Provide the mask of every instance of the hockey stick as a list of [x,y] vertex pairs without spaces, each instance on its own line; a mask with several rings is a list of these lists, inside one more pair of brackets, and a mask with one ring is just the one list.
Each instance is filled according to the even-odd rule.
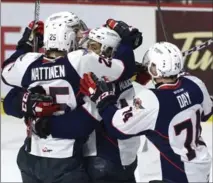
[[[25,141],[25,149],[27,152],[31,152],[32,132],[33,134],[33,122],[35,119],[36,118],[28,117],[24,117],[25,123],[26,123],[28,127],[27,132],[27,137]],[[40,10],[40,0],[35,0],[35,4],[34,17],[34,22],[33,31],[35,28],[36,24],[39,20]],[[34,33],[33,46],[33,52],[37,52],[39,51],[38,46],[38,38],[36,34],[37,33]]]
[[[189,55],[190,55],[194,52],[201,50],[207,47],[213,43],[213,38],[212,38],[207,41],[197,46],[193,47],[190,49],[186,51],[182,52],[184,58]],[[161,25],[164,35],[166,41],[168,42],[168,35],[166,31],[165,24],[163,20],[163,18],[162,11],[160,5],[160,0],[156,0],[157,7],[158,9],[158,13]]]
[[[213,38],[212,38],[208,40],[199,45],[193,47],[188,50],[182,52],[182,54],[184,58],[184,59],[188,56],[197,51],[199,51],[203,49],[208,47],[209,46],[213,43]],[[140,68],[141,63],[136,61],[136,65],[138,68],[139,70]],[[141,67],[143,67],[142,65]]]
[[[198,51],[207,47],[213,43],[213,38],[212,38],[207,41],[201,44],[190,49],[181,53],[184,55],[182,56],[185,57],[192,54],[193,52]],[[164,35],[166,41],[168,42],[168,35],[166,31],[165,24],[163,20],[162,10],[161,9],[160,4],[160,0],[156,0],[156,2],[158,10],[158,14],[160,21],[161,25]]]
[[162,11],[160,5],[160,0],[156,0],[156,2],[158,10],[158,14],[160,21],[161,25],[164,35],[166,41],[168,42],[169,41],[167,32],[166,31],[165,25],[163,19]]
[[184,58],[189,55],[190,55],[194,52],[201,50],[209,46],[213,43],[213,38],[209,39],[208,41],[206,41],[203,43],[194,47],[193,47],[190,49],[186,51],[182,52]]
[[[39,20],[40,10],[40,0],[36,0],[35,3],[34,18],[34,28],[36,24]],[[34,52],[38,52],[39,51],[38,48],[38,37],[36,36],[36,32],[34,35],[33,46],[33,50]]]

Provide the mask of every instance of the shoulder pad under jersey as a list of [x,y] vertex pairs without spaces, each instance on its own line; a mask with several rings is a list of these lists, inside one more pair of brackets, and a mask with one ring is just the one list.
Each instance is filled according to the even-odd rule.
[[5,66],[2,72],[3,81],[10,85],[22,87],[21,84],[23,77],[26,72],[26,71],[30,65],[43,55],[44,54],[32,52],[30,52],[23,55],[22,55],[14,62]]
[[110,81],[115,81],[119,79],[122,75],[124,71],[125,68],[123,63],[121,60],[115,59],[109,59],[103,58],[96,54],[92,52],[89,52],[85,50],[78,50],[68,54],[68,59],[71,64],[75,69],[79,75],[81,77],[82,77],[84,73],[93,72],[97,77],[102,78],[100,77],[105,77]]
[[201,91],[204,86],[205,85],[202,80],[195,76],[189,75],[185,75],[187,76],[181,76],[188,79],[195,83],[195,84],[199,86],[200,89],[201,87]]

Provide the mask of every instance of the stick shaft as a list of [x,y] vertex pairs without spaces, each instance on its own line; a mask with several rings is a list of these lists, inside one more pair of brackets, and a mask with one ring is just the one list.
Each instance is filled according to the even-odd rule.
[[185,57],[192,54],[193,52],[201,50],[207,47],[213,43],[213,38],[210,39],[201,44],[191,48],[192,49],[190,49],[181,53],[184,55],[182,56]]
[[[29,117],[24,119],[28,121],[28,133],[25,143],[26,144],[25,148],[27,152],[31,152],[31,148],[32,136],[33,120],[35,119]],[[40,0],[36,0],[35,2],[34,19],[34,24],[33,31],[35,27],[37,22],[39,21],[40,7]],[[33,47],[33,52],[37,52],[39,51],[38,46],[38,38],[36,34],[34,32]]]
[[156,0],[158,10],[158,14],[160,21],[163,32],[164,33],[164,37],[167,42],[169,41],[165,26],[163,18],[162,11],[160,5],[160,0]]
[[[40,0],[36,0],[35,3],[34,18],[34,25],[37,25],[35,24],[39,21],[40,9]],[[33,47],[33,51],[36,52],[38,52],[38,39],[36,35],[34,35]]]

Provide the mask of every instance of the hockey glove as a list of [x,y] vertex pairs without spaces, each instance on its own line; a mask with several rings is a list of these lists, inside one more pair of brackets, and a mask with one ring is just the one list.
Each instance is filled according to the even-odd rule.
[[39,21],[36,23],[35,24],[33,20],[28,26],[29,27],[26,27],[22,37],[19,41],[16,49],[23,49],[28,51],[32,51],[33,40],[36,35],[38,38],[38,47],[41,48],[42,48],[43,44],[44,25],[45,24],[41,21]]
[[142,85],[146,85],[151,79],[151,75],[149,74],[148,69],[147,67],[138,62],[135,62],[136,68],[135,76],[134,80]]
[[116,97],[114,93],[113,87],[109,87],[107,83],[102,79],[98,79],[95,75],[94,73],[83,74],[83,79],[81,79],[80,84],[80,92],[87,96],[89,96],[91,100],[97,104],[97,108],[99,109],[99,113],[109,105],[117,103],[116,102]]
[[134,49],[138,48],[142,43],[143,41],[143,37],[141,32],[136,28],[134,28],[126,24],[125,22],[121,21],[117,21],[113,19],[108,19],[106,22],[106,26],[117,32],[122,39],[123,42],[125,43],[129,43],[132,47]]
[[50,124],[51,126],[50,121],[51,120],[47,117],[43,117],[41,118],[36,118],[35,122],[35,126],[34,130],[35,134],[39,136],[40,138],[44,138],[46,139],[48,135],[49,137],[51,130]]
[[[60,105],[56,104],[54,104],[54,101],[52,96],[49,96],[45,94],[40,94],[43,93],[38,91],[38,90],[41,90],[42,86],[40,89],[38,88],[40,87],[35,87],[30,90],[22,92],[19,94],[21,99],[21,109],[25,117],[37,117],[50,116],[55,112],[60,110]],[[37,90],[37,92],[35,92],[36,90]]]

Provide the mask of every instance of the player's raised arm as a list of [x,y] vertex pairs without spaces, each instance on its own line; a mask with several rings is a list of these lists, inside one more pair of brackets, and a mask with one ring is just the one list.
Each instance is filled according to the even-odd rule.
[[3,68],[9,64],[11,64],[17,60],[20,56],[29,52],[32,52],[33,48],[32,50],[34,36],[36,33],[36,35],[38,38],[38,46],[40,49],[43,45],[43,38],[44,28],[44,24],[42,21],[38,21],[34,26],[34,21],[31,21],[27,27],[26,27],[24,32],[20,40],[18,41],[15,52],[7,59],[3,62],[2,67]]
[[41,56],[41,54],[35,53],[28,54],[26,53],[32,52],[32,48],[34,36],[35,32],[38,38],[38,45],[40,49],[43,45],[43,40],[44,24],[42,21],[38,21],[34,26],[34,21],[33,21],[26,27],[21,39],[18,42],[16,47],[16,51],[7,59],[3,62],[2,67],[2,79],[5,84],[15,86],[21,87],[21,83],[25,73],[27,69],[30,65],[33,62]]
[[126,23],[122,21],[112,19],[108,19],[106,22],[105,26],[108,27],[118,33],[121,38],[121,41],[119,46],[118,47],[114,57],[120,60],[124,63],[125,68],[126,68],[124,73],[120,79],[124,79],[125,80],[130,78],[134,75],[136,70],[135,63],[135,58],[133,50],[137,49],[142,43],[143,39],[142,33],[136,28],[131,26]]

